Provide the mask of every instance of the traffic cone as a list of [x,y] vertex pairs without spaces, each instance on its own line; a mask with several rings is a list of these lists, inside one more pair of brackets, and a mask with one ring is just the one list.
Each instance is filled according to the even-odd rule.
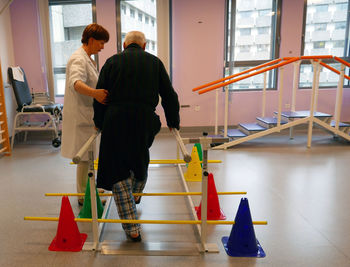
[[191,156],[192,160],[188,163],[188,167],[186,173],[184,173],[185,180],[188,181],[201,181],[202,179],[202,169],[198,153],[197,148],[195,145],[192,149]]
[[49,247],[49,251],[67,251],[76,252],[81,251],[87,237],[87,234],[81,234],[75,221],[74,213],[73,212],[69,200],[67,196],[63,196],[62,199],[59,221],[56,235]]
[[251,215],[247,198],[242,198],[235,218],[235,223],[233,226],[229,237],[226,236],[222,237],[222,242],[226,251],[229,256],[236,257],[265,257],[266,255],[260,244],[256,238],[253,226]]
[[[197,148],[197,152],[199,157],[200,162],[201,162],[202,162],[203,156],[202,149],[202,147],[200,143],[196,143],[193,145]],[[186,167],[188,167],[188,163],[186,163]],[[202,168],[202,163],[201,163],[200,164]]]
[[[198,155],[199,157],[199,159],[202,163],[203,157],[202,147],[200,143],[195,143],[194,146],[196,146]],[[201,166],[202,168],[202,164],[201,162]]]
[[[227,218],[226,217],[220,207],[219,200],[214,180],[213,175],[212,173],[209,173],[208,178],[208,187],[207,208],[207,219],[210,220],[224,220]],[[201,204],[197,207],[195,207],[197,214],[198,219],[200,220],[201,218]]]
[[[90,191],[90,179],[88,179],[85,194],[83,206],[78,216],[78,218],[92,218],[91,200]],[[96,189],[96,194],[97,210],[98,218],[101,218],[103,214],[103,211],[104,209],[98,193],[97,188]]]

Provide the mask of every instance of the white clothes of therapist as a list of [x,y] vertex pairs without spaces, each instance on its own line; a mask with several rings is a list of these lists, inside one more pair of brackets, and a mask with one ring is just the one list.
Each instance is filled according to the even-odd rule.
[[[103,27],[95,23],[86,26],[82,36],[82,46],[72,54],[68,61],[66,68],[66,79],[63,114],[61,156],[72,159],[92,134],[96,132],[93,120],[93,98],[102,104],[106,103],[108,94],[106,90],[102,89],[97,90],[96,87],[99,73],[95,62],[90,56],[96,54],[104,48],[104,44],[109,41],[109,34]],[[77,167],[77,193],[85,193],[88,169],[88,153],[85,153]],[[77,202],[81,205],[84,203],[81,197]]]

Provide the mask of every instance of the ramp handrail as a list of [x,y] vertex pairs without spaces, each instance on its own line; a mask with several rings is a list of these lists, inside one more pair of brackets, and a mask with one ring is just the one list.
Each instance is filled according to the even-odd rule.
[[246,73],[248,73],[254,70],[256,70],[263,67],[271,65],[280,61],[282,61],[282,59],[280,57],[279,59],[273,60],[257,66],[246,70],[239,73],[234,74],[223,78],[206,84],[202,85],[192,89],[192,91],[196,91],[209,86],[226,80],[229,79],[242,75]]
[[[287,57],[276,59],[255,67],[249,69],[244,71],[212,82],[202,85],[192,89],[192,91],[196,91],[201,90],[197,93],[202,94],[214,90],[218,88],[223,87],[236,82],[268,71],[274,69],[278,68],[296,61],[300,60],[304,60],[308,59],[317,61],[319,59],[333,59],[349,67],[350,67],[350,63],[347,62],[338,57],[330,55],[320,55],[316,56],[309,56],[291,57]],[[233,78],[258,69],[263,67],[267,67],[260,70],[226,82],[218,84],[216,84],[225,80]],[[321,62],[321,65],[325,64],[330,70],[334,71],[335,69],[329,66],[325,63]],[[345,77],[350,80],[350,77],[346,75]],[[275,63],[277,64],[270,66],[268,66]],[[285,60],[283,63],[279,61]],[[202,89],[206,87],[209,88]]]

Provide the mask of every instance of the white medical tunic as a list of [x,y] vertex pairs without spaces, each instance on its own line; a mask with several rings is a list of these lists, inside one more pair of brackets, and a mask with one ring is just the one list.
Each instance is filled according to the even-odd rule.
[[[61,156],[68,158],[73,158],[75,155],[89,138],[95,131],[93,119],[93,97],[83,95],[77,92],[74,88],[74,83],[80,80],[90,87],[95,88],[98,80],[98,71],[94,63],[81,46],[80,48],[71,55],[66,67],[66,80],[64,101],[63,116],[62,135]],[[81,160],[88,161],[88,153],[84,154]]]

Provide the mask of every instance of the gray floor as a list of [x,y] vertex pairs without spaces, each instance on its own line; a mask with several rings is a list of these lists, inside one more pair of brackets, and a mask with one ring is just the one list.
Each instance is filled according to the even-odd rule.
[[[233,258],[226,254],[221,243],[221,238],[230,234],[231,226],[210,226],[209,231],[209,242],[217,244],[220,252],[195,256],[146,256],[104,255],[92,252],[52,252],[47,249],[56,233],[58,223],[23,221],[24,216],[47,216],[58,217],[60,209],[61,197],[44,197],[46,192],[75,192],[75,166],[69,164],[70,160],[61,157],[58,150],[51,147],[49,139],[41,140],[28,136],[28,143],[16,143],[12,157],[0,157],[0,174],[2,185],[0,191],[0,206],[2,215],[0,219],[0,266],[184,266],[350,266],[350,215],[349,210],[350,196],[349,192],[350,152],[349,143],[336,141],[329,135],[316,130],[311,149],[306,148],[306,134],[298,131],[294,140],[289,140],[287,133],[262,138],[224,151],[209,151],[209,158],[223,160],[222,164],[211,164],[209,167],[214,176],[217,191],[246,191],[253,220],[268,220],[268,226],[254,226],[255,234],[267,255],[265,258]],[[138,209],[141,219],[191,219],[190,213],[184,197],[144,197]],[[192,226],[156,225],[144,225],[142,234],[144,242],[184,242],[195,245],[197,240]],[[177,170],[172,166],[152,166],[149,170],[149,180],[144,192],[167,192],[183,190]],[[167,134],[159,134],[151,150],[151,159],[167,159],[176,157],[176,146],[174,138]],[[241,196],[220,196],[220,205],[229,220],[234,220]],[[127,242],[119,224],[110,224],[105,227],[103,238],[108,240]],[[90,226],[79,222],[79,230],[88,234],[88,241],[92,240]],[[200,191],[200,183],[192,182],[188,184],[192,191]],[[75,215],[80,211],[74,197],[70,198]],[[110,214],[110,218],[117,218],[114,202]],[[197,206],[201,198],[196,197],[194,201]]]

